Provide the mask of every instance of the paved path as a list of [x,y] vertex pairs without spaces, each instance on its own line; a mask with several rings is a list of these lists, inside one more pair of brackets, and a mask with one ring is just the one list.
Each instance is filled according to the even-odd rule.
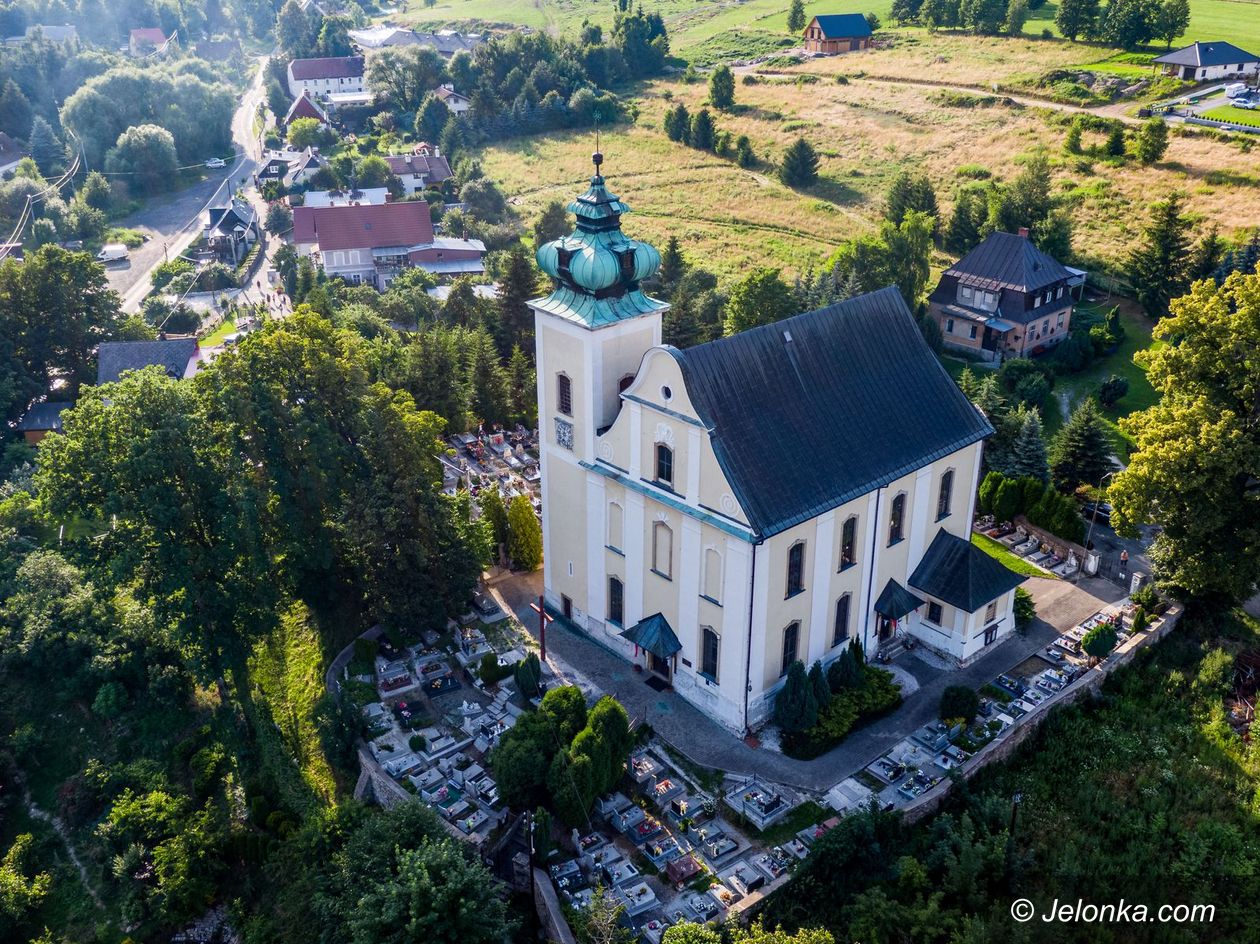
[[[549,656],[573,667],[598,688],[620,700],[634,720],[645,719],[659,736],[697,764],[744,776],[757,775],[777,783],[821,793],[862,768],[919,727],[936,719],[941,692],[950,684],[964,684],[977,688],[1036,652],[1065,631],[1124,594],[1106,581],[1086,580],[1079,587],[1066,581],[1032,578],[1026,585],[1043,615],[1024,634],[1014,634],[965,670],[948,671],[910,652],[899,658],[896,665],[914,675],[919,685],[898,710],[858,730],[832,751],[812,761],[796,760],[770,750],[753,748],[705,716],[674,692],[659,693],[647,686],[629,663],[586,636],[556,621],[550,625],[547,640]],[[541,592],[542,572],[502,578],[490,588],[532,634],[537,635],[537,617],[529,608]]]

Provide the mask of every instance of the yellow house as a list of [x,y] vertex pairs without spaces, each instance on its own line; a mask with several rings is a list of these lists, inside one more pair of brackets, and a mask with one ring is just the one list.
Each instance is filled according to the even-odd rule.
[[983,439],[993,430],[952,382],[928,347],[896,288],[889,288],[683,351],[660,343],[665,305],[640,288],[661,263],[656,249],[622,234],[620,217],[630,209],[606,188],[597,153],[590,188],[568,207],[577,219],[574,233],[538,248],[538,263],[555,281],[551,295],[530,302],[535,314],[547,602],[583,632],[659,676],[708,715],[738,733],[756,727],[770,717],[774,696],[794,660],[830,662],[856,637],[870,654],[907,634],[964,664],[1013,629],[1013,596],[1020,578],[969,544]]

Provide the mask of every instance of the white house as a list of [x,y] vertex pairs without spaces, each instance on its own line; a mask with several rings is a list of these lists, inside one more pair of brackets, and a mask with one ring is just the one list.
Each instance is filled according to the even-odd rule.
[[776,692],[794,661],[829,663],[856,637],[871,654],[905,634],[963,664],[1014,630],[1014,590],[1022,579],[969,543],[983,441],[993,430],[940,366],[895,287],[682,351],[660,343],[664,303],[647,296],[640,287],[660,266],[658,251],[621,233],[621,217],[629,208],[606,188],[596,154],[596,173],[588,190],[568,207],[577,216],[576,232],[538,248],[538,264],[555,281],[552,293],[530,303],[535,313],[546,601],[576,628],[663,678],[708,716],[740,733],[768,719]]
[[350,191],[309,191],[302,195],[302,201],[300,205],[313,208],[333,206],[346,206],[358,204],[375,205],[380,205],[389,201],[388,188],[368,188]]
[[1154,59],[1153,65],[1162,66],[1165,74],[1189,81],[1212,81],[1231,77],[1256,75],[1260,68],[1260,57],[1224,41],[1198,42]]
[[362,93],[367,91],[364,59],[360,56],[309,59],[296,59],[290,62],[288,68],[288,83],[290,95],[297,99],[306,92],[316,99],[334,93]]
[[391,170],[402,182],[405,193],[411,195],[430,186],[438,185],[453,176],[447,157],[441,155],[437,147],[422,142],[414,147],[412,153],[401,155],[392,155],[385,158]]
[[452,84],[447,83],[434,90],[433,95],[444,103],[453,114],[462,115],[470,110],[471,102],[469,98],[457,92]]

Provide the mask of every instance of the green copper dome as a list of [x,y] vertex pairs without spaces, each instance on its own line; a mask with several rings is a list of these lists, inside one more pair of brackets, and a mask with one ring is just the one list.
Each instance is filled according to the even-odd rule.
[[647,296],[639,286],[658,270],[661,260],[658,251],[649,244],[628,238],[621,231],[621,215],[630,211],[629,207],[608,190],[600,173],[602,154],[592,155],[596,171],[587,190],[567,207],[576,216],[576,227],[572,234],[542,245],[536,255],[538,266],[554,280],[554,291],[549,295],[532,303],[537,307],[593,328],[602,325],[665,309],[665,304]]

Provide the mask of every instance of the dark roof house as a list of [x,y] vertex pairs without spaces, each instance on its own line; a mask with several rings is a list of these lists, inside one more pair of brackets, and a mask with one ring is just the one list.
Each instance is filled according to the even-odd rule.
[[993,428],[960,391],[926,343],[898,290],[891,287],[685,350],[669,349],[679,364],[696,412],[710,430],[716,458],[755,532],[764,538],[804,522],[990,435]]
[[28,155],[12,137],[4,131],[0,131],[0,172],[12,169],[24,158]]
[[289,74],[295,80],[304,81],[345,78],[361,78],[364,74],[364,59],[360,56],[350,56],[348,57],[339,57],[304,59],[293,60],[289,65]]
[[971,614],[1023,583],[1026,578],[1014,572],[970,542],[940,529],[909,580],[910,586]]
[[813,22],[821,29],[823,38],[830,39],[846,37],[868,37],[873,34],[869,24],[864,15],[857,13],[821,15],[815,17]]
[[1196,42],[1188,46],[1155,58],[1152,63],[1163,65],[1197,67],[1239,67],[1260,61],[1260,56],[1246,51],[1228,42],[1220,41]]
[[[18,423],[16,429],[25,434],[40,434],[50,432],[59,432],[63,429],[61,416],[64,411],[74,407],[75,402],[41,402],[31,406]],[[27,435],[28,440],[38,438],[35,436]]]
[[97,385],[118,381],[123,373],[155,365],[164,369],[168,375],[176,379],[183,379],[194,374],[199,357],[199,343],[196,338],[181,338],[149,341],[115,342],[102,342],[98,348]]

